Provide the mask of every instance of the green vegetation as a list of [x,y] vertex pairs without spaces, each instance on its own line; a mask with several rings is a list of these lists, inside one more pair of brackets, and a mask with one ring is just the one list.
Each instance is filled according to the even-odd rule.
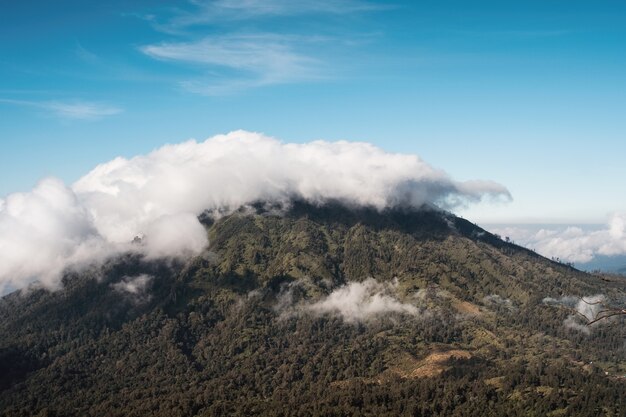
[[[621,278],[589,275],[503,241],[464,220],[433,211],[379,213],[366,209],[352,210],[336,205],[317,207],[297,203],[284,215],[237,213],[206,224],[211,242],[210,253],[181,264],[146,262],[131,256],[111,262],[100,269],[66,276],[64,289],[53,293],[35,289],[25,296],[13,294],[0,300],[0,416],[147,416],[240,415],[369,416],[626,416],[626,382],[618,377],[626,370],[625,325],[619,321],[595,327],[589,335],[563,326],[570,310],[542,303],[543,297],[578,296],[602,293],[616,301],[625,287]],[[420,307],[420,315],[389,314],[351,323],[334,314],[314,314],[301,308],[348,282],[363,281],[370,276],[383,283],[396,280],[397,299]],[[117,290],[114,284],[142,273],[153,277],[142,296]]]

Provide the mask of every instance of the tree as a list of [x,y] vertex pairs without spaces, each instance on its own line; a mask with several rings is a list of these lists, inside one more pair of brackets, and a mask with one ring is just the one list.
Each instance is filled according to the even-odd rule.
[[590,318],[578,311],[576,312],[585,319],[587,325],[589,326],[600,321],[608,319],[615,316],[626,315],[626,308],[620,308],[612,307],[607,304],[602,300],[594,302],[590,302],[586,300],[582,297],[579,299],[586,304],[592,306],[596,305],[602,308],[596,312],[594,316]]

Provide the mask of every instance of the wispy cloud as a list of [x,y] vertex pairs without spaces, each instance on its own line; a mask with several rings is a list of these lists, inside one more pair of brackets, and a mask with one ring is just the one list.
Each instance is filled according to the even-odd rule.
[[96,63],[100,61],[100,58],[96,54],[82,46],[80,43],[76,43],[75,53],[76,55],[81,61],[92,64]]
[[[307,32],[294,21],[296,17],[307,16],[307,28],[319,20],[322,24],[324,17],[387,9],[392,6],[378,4],[364,0],[211,0],[191,0],[187,8],[170,9],[166,15],[151,14],[143,16],[157,31],[177,36],[175,40],[145,45],[139,48],[145,54],[156,59],[176,62],[190,71],[201,69],[202,73],[179,81],[179,85],[191,92],[207,95],[225,95],[263,86],[327,79],[331,77],[330,65],[326,65],[328,53],[326,46],[349,45],[343,34],[339,40],[336,36],[327,36],[329,25],[321,25]],[[271,27],[266,25],[268,19],[273,19]]]
[[196,7],[190,11],[180,11],[165,24],[158,26],[166,31],[171,31],[192,26],[221,23],[227,21],[239,21],[272,17],[280,17],[313,14],[343,14],[383,9],[390,7],[359,0],[319,0],[315,1],[303,0],[196,0],[191,3]]
[[472,31],[456,31],[454,32],[464,36],[468,36],[499,39],[520,40],[541,39],[565,36],[574,33],[570,30],[558,29],[513,29],[509,30],[494,30]]
[[180,85],[193,92],[210,95],[228,94],[246,88],[316,79],[322,77],[321,64],[318,60],[294,51],[294,37],[264,34],[254,35],[235,35],[206,37],[198,41],[190,42],[168,43],[144,46],[140,51],[156,59],[198,65],[205,71],[205,75],[199,79],[182,81]]
[[55,116],[63,119],[86,120],[95,120],[121,113],[122,109],[112,106],[100,103],[80,101],[35,101],[7,99],[0,99],[0,103],[35,108],[43,110]]
[[49,102],[47,103],[42,103],[42,106],[60,117],[69,119],[92,120],[97,119],[118,114],[123,111],[119,108],[96,103],[84,102]]

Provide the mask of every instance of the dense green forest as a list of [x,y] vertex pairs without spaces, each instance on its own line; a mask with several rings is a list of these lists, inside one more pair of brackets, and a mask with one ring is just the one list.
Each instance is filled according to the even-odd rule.
[[[624,281],[618,276],[591,275],[544,258],[531,251],[502,240],[467,221],[436,210],[378,212],[330,204],[319,207],[296,202],[287,212],[251,208],[219,218],[202,216],[211,243],[206,253],[184,262],[148,261],[131,255],[113,260],[101,267],[66,274],[63,289],[52,293],[41,289],[11,294],[0,299],[0,416],[211,416],[215,415],[320,416],[626,416],[626,363],[625,326],[620,317],[588,328],[577,316],[571,300],[602,293],[610,303],[623,303]],[[546,302],[547,298],[570,302]]]

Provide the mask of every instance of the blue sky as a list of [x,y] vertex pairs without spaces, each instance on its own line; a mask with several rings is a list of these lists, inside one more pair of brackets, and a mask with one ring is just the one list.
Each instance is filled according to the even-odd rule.
[[263,132],[286,141],[304,142],[315,139],[368,141],[390,151],[416,154],[460,180],[482,178],[505,184],[513,195],[513,203],[475,206],[461,212],[466,218],[483,223],[604,223],[610,213],[625,211],[626,145],[626,4],[621,1],[438,1],[384,2],[353,0],[285,1],[274,0],[146,1],[123,2],[0,0],[0,195],[31,189],[41,177],[56,176],[70,184],[97,164],[119,156],[142,154],[162,145],[242,129]]

